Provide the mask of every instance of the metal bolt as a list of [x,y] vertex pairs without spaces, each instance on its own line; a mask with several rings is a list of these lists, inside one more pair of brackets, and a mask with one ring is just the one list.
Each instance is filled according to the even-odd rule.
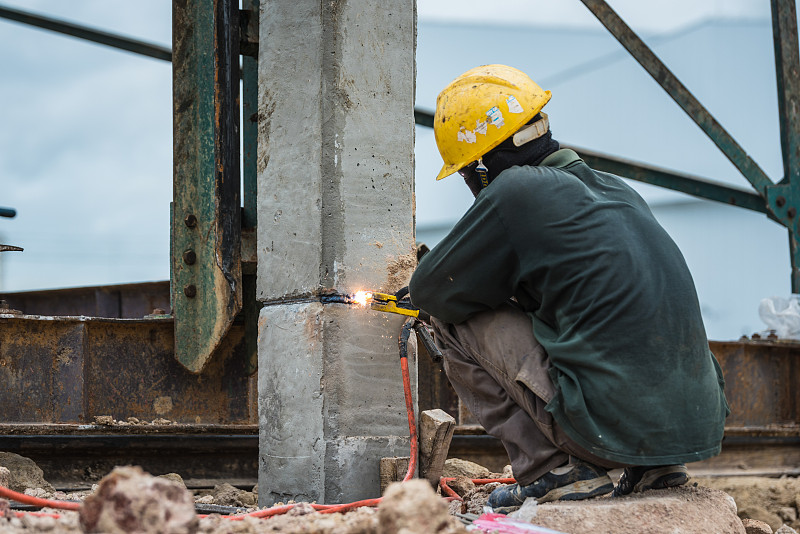
[[197,259],[196,254],[193,249],[187,249],[183,254],[183,259],[186,264],[191,265],[195,264]]
[[778,196],[776,199],[776,204],[779,208],[784,206],[786,202],[786,201],[785,197],[781,196]]
[[792,207],[787,210],[787,214],[789,218],[794,218],[796,214],[796,209],[793,207]]
[[185,296],[189,298],[193,298],[195,297],[197,293],[197,289],[195,285],[193,284],[189,284],[184,287],[184,292]]
[[197,220],[196,216],[192,214],[188,214],[185,218],[184,221],[186,226],[190,228],[194,228],[197,224]]

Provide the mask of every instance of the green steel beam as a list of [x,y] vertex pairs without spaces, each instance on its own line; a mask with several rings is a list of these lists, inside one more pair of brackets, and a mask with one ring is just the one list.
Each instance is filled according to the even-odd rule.
[[792,293],[800,293],[800,244],[798,238],[800,231],[798,224],[800,205],[800,61],[798,49],[798,35],[795,2],[791,0],[772,0],[771,4],[780,126],[780,135],[783,161],[784,179],[778,184],[767,188],[766,197],[769,206],[779,221],[789,229]]
[[239,171],[239,36],[237,0],[196,0],[192,2],[173,1],[173,114],[174,178],[171,235],[171,295],[175,326],[175,354],[179,362],[191,372],[202,372],[242,307],[240,178]]
[[626,178],[677,191],[701,198],[740,207],[769,215],[765,200],[758,195],[746,190],[733,187],[706,179],[620,158],[613,157],[581,148],[561,146],[565,148],[571,148],[576,151],[587,164],[594,169],[614,174]]
[[772,182],[760,167],[753,161],[736,141],[699,102],[694,96],[631,29],[604,0],[581,0],[585,5],[632,56],[707,135],[761,195],[765,195],[766,189]]

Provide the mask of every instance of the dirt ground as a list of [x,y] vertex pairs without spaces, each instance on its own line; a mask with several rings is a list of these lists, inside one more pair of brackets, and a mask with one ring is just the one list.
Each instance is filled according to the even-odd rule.
[[[469,469],[456,473],[462,476],[450,485],[464,497],[464,503],[454,501],[448,504],[436,496],[426,482],[416,481],[414,486],[393,486],[378,509],[364,508],[345,514],[319,514],[308,505],[301,504],[287,514],[267,519],[247,518],[234,522],[217,514],[192,519],[186,525],[159,530],[153,517],[147,518],[153,528],[140,530],[144,532],[179,532],[208,534],[239,533],[247,534],[308,532],[337,534],[398,533],[408,534],[425,533],[457,534],[467,530],[452,514],[481,514],[490,493],[499,484],[473,485],[470,480]],[[800,479],[792,477],[774,478],[750,477],[693,478],[688,487],[672,493],[671,498],[690,501],[703,495],[707,488],[720,490],[732,496],[737,505],[739,517],[763,521],[776,531],[784,524],[799,530]],[[60,517],[41,517],[29,514],[13,518],[14,512],[5,508],[7,502],[0,499],[0,512],[5,512],[6,518],[0,518],[0,533],[23,534],[34,532],[71,533],[92,532],[88,527],[82,527],[77,512],[50,511]],[[188,498],[195,503],[231,507],[249,511],[257,510],[257,487],[248,492],[222,483],[213,490],[193,491]],[[90,491],[66,494],[44,486],[47,482],[39,477],[39,486],[23,490],[30,495],[61,500],[83,500],[103,492],[98,485]],[[180,476],[172,474],[159,477],[161,486],[172,485],[186,491]],[[485,477],[488,471],[480,467],[480,476]],[[106,526],[100,532],[114,532]],[[162,500],[151,496],[151,502]],[[598,509],[603,505],[597,500]],[[489,476],[502,476],[498,473]]]

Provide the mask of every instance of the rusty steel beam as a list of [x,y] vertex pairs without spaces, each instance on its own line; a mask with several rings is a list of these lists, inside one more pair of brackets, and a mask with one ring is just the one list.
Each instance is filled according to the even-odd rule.
[[242,306],[240,177],[239,168],[239,48],[238,2],[234,0],[198,0],[197,2],[173,2],[173,40],[174,180],[172,214],[171,292],[173,313],[175,317],[175,357],[191,372],[201,372],[208,364]]
[[109,415],[121,422],[132,416],[144,421],[164,418],[177,423],[194,424],[256,424],[256,379],[245,374],[243,329],[236,325],[226,337],[217,357],[199,374],[191,373],[176,361],[173,354],[174,336],[172,318],[124,319],[106,319],[82,317],[46,317],[23,315],[0,314],[0,404],[3,408],[0,423],[83,424],[91,423],[95,416]]
[[585,5],[632,56],[656,81],[706,134],[751,184],[761,196],[765,196],[766,188],[773,183],[764,172],[735,140],[639,37],[632,30],[604,0],[581,0]]

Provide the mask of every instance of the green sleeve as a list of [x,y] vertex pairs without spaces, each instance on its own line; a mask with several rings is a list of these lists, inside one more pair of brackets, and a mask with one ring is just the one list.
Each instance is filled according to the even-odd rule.
[[477,200],[445,238],[423,257],[409,284],[413,304],[441,321],[457,324],[480,312],[495,308],[512,296],[520,270],[519,261],[507,237],[508,233],[496,209],[488,189],[479,195]]

